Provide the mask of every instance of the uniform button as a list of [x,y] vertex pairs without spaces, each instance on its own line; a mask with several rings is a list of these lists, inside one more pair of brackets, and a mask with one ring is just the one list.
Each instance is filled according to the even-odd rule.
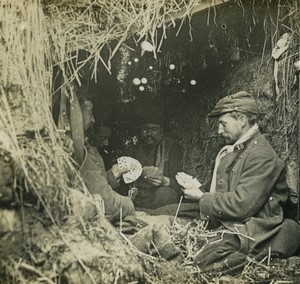
[[209,217],[210,216],[206,215],[206,218],[209,219]]
[[222,180],[220,180],[219,183],[222,184]]
[[272,195],[269,199],[271,201],[274,199]]
[[254,144],[257,144],[257,141],[255,139]]

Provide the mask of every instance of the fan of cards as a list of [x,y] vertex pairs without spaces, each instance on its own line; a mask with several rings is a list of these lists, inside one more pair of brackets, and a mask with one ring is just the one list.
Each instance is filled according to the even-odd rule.
[[178,183],[184,188],[199,188],[201,185],[201,183],[195,178],[190,175],[187,174],[183,172],[178,172],[175,177]]
[[143,170],[141,165],[139,161],[133,158],[125,156],[123,156],[117,159],[118,166],[119,164],[120,169],[129,169],[129,171],[123,174],[123,179],[126,184],[131,183],[138,179],[140,175],[141,175]]

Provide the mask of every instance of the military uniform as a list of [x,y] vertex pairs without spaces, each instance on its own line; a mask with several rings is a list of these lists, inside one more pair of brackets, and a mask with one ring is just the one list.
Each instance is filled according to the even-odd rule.
[[[195,264],[199,265],[203,270],[240,271],[243,267],[247,256],[261,259],[269,254],[281,258],[285,258],[294,254],[300,248],[300,225],[293,220],[285,219],[284,208],[290,195],[285,176],[285,165],[262,135],[257,131],[243,143],[235,145],[233,150],[221,159],[216,171],[215,192],[204,193],[199,200],[200,213],[201,219],[219,223],[228,233],[214,237],[194,259]],[[218,106],[221,113],[228,105],[234,109],[238,108],[235,98],[226,98]],[[243,105],[247,112],[247,106]]]
[[163,170],[162,171],[164,176],[169,178],[171,184],[167,187],[155,187],[147,181],[142,176],[137,180],[138,193],[134,200],[135,206],[139,208],[149,208],[154,209],[169,204],[178,204],[181,194],[180,186],[178,184],[175,178],[176,173],[182,171],[183,167],[183,161],[184,151],[183,147],[179,145],[169,138],[163,138],[160,144],[151,149],[139,147],[133,155],[143,166],[159,166],[157,163],[157,152],[160,146],[163,148],[161,157],[163,166],[162,165]]
[[103,161],[96,148],[91,146],[87,146],[85,153],[85,158],[80,170],[81,175],[85,183],[91,194],[99,194],[104,202],[105,211],[105,215],[108,219],[113,220],[118,220],[120,217],[120,211],[122,208],[122,214],[123,218],[129,215],[135,215],[135,211],[133,203],[129,197],[122,196],[111,189],[117,185],[117,181],[114,181],[113,173],[109,172],[106,174]]

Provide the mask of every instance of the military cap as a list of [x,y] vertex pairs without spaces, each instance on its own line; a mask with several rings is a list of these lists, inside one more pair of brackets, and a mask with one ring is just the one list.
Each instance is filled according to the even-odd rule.
[[146,100],[140,103],[136,110],[136,117],[139,124],[148,123],[163,124],[164,119],[164,115],[163,102],[159,99],[154,99],[150,100]]
[[251,95],[245,91],[241,91],[227,96],[219,100],[212,112],[208,113],[208,118],[217,117],[226,113],[232,112],[235,111],[254,114],[258,114],[258,107],[255,100],[252,95]]

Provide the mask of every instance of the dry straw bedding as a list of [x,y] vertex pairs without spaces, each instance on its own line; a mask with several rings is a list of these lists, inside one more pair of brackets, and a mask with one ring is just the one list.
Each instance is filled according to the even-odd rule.
[[[188,17],[193,8],[205,1],[148,0],[76,1],[0,0],[0,108],[0,128],[5,130],[10,138],[9,149],[14,159],[25,190],[33,192],[43,204],[53,223],[58,221],[57,207],[66,214],[67,194],[68,189],[73,187],[82,188],[81,182],[71,161],[62,149],[57,131],[51,116],[52,72],[55,65],[59,66],[63,72],[64,84],[62,90],[72,98],[72,81],[76,80],[80,84],[80,71],[85,62],[73,64],[79,50],[83,49],[88,51],[90,56],[87,60],[93,62],[92,77],[96,75],[96,69],[99,62],[110,72],[111,68],[111,60],[125,40],[134,35],[136,42],[146,39],[159,48],[164,38],[167,25],[175,25],[174,15],[183,11],[181,17],[182,21]],[[199,223],[175,228],[173,234],[174,241],[184,250],[187,261],[205,242],[207,234]],[[270,274],[264,278],[276,275],[276,271],[263,264],[254,265],[250,259],[244,274],[251,284],[250,267],[261,267]],[[142,260],[158,270],[164,269],[161,260],[143,256]],[[148,279],[150,283],[166,283],[166,279],[161,282],[163,271],[160,276],[152,269]],[[199,271],[195,270],[188,275],[195,275],[197,283],[211,283],[205,275],[199,276]],[[118,42],[109,48],[109,58],[102,58],[101,51],[113,41]],[[277,268],[288,280],[290,271]],[[25,266],[26,269],[43,277],[38,270]],[[161,37],[157,36],[157,27],[161,27],[164,31]],[[16,266],[6,266],[17,273]],[[20,274],[21,283],[27,280]],[[157,276],[157,281],[153,280]]]

